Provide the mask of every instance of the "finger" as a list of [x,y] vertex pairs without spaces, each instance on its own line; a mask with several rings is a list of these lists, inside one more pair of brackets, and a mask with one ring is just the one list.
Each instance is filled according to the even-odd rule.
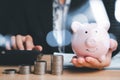
[[24,50],[24,45],[23,47],[24,39],[23,41],[24,37],[20,35],[17,35],[16,38],[16,44],[18,49],[23,50]]
[[8,41],[6,41],[5,46],[7,50],[11,50],[10,42]]
[[26,50],[32,50],[34,46],[32,37],[30,35],[26,35],[28,36],[25,36],[25,40],[24,43],[25,41],[25,46]]
[[101,62],[98,60],[94,58],[90,57],[86,57],[86,61],[90,64],[91,68],[99,69],[103,69],[104,67],[108,66],[109,63],[106,61],[106,58],[105,60]]
[[77,59],[78,58],[74,58],[74,56],[71,61],[73,63],[75,63]]
[[115,51],[117,49],[118,43],[116,40],[112,39],[110,39],[110,45],[111,43],[110,47],[112,51]]
[[41,46],[38,45],[34,47],[33,50],[37,50],[42,51],[43,50],[42,46]]
[[77,58],[74,58],[70,61],[72,62],[74,66],[79,67],[84,67],[82,65],[78,63]]
[[13,48],[13,49],[17,49],[16,43],[16,39],[15,36],[12,36],[11,39],[11,44]]
[[71,62],[70,60],[71,64],[73,60],[78,58],[76,57],[78,56],[73,56]]
[[86,58],[80,57],[79,57],[77,61],[78,61],[78,63],[84,67],[87,67],[92,68],[93,66],[84,59]]
[[77,61],[79,64],[83,64],[85,61],[83,57],[78,57]]

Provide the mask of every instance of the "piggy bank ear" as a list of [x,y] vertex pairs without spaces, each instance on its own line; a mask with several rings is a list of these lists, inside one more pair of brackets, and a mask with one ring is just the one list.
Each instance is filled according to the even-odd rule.
[[77,21],[73,21],[75,22],[72,22],[71,28],[73,32],[77,32],[77,30],[83,25],[79,22]]

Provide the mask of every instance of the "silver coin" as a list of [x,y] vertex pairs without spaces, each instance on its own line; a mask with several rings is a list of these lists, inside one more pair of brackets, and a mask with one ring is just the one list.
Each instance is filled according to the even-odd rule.
[[22,74],[30,74],[31,72],[31,66],[29,65],[21,65],[19,68],[19,73]]
[[56,75],[60,75],[63,74],[63,55],[53,55],[51,61],[51,70],[52,74]]
[[47,65],[46,61],[42,60],[40,61],[36,61],[34,64],[34,74],[41,75],[45,74],[46,72],[46,65]]
[[18,71],[15,69],[5,69],[4,72],[6,74],[14,74]]

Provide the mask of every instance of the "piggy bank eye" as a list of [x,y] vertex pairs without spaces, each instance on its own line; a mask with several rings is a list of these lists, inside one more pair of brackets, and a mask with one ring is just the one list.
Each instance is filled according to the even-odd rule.
[[88,32],[89,31],[85,31],[86,35]]
[[96,31],[95,29],[95,33],[98,33],[97,29]]

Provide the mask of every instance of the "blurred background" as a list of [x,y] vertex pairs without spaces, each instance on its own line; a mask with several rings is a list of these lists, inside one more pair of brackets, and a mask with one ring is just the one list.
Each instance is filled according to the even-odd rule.
[[[82,22],[83,23],[87,23],[96,22],[94,15],[90,7],[90,5],[93,5],[88,1],[102,1],[104,5],[105,10],[107,14],[107,16],[110,22],[110,28],[109,30],[110,36],[118,41],[118,49],[114,52],[113,56],[114,55],[119,52],[120,48],[120,22],[116,19],[115,12],[115,6],[116,0],[22,0],[18,1],[14,0],[3,0],[5,1],[0,1],[0,41],[1,51],[4,47],[4,44],[10,42],[9,40],[11,35],[15,35],[20,34],[25,35],[30,34],[33,38],[35,44],[39,44],[43,46],[43,50],[42,52],[46,54],[53,54],[53,52],[58,52],[73,53],[72,49],[71,48],[71,40],[72,32],[70,27],[72,22],[72,21],[77,20]],[[97,13],[97,9],[95,7],[96,11]],[[105,22],[103,21],[102,21],[103,23]]]

